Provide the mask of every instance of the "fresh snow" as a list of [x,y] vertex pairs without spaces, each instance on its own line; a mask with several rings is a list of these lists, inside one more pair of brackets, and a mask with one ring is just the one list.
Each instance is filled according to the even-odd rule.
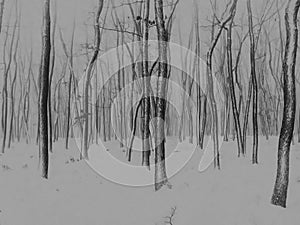
[[[187,164],[169,179],[172,189],[166,187],[155,193],[152,185],[141,187],[133,187],[117,184],[101,176],[84,161],[79,160],[79,151],[75,141],[71,141],[70,150],[64,150],[64,140],[54,143],[54,152],[51,156],[50,163],[49,180],[41,179],[38,172],[38,147],[34,145],[15,144],[0,157],[0,225],[148,225],[156,225],[166,224],[167,218],[171,213],[172,207],[176,207],[172,225],[283,225],[298,225],[300,220],[300,144],[293,145],[291,151],[290,178],[287,208],[285,209],[271,205],[270,201],[275,179],[278,138],[272,138],[268,141],[260,136],[259,165],[251,165],[251,154],[252,138],[247,139],[247,157],[238,158],[236,142],[223,143],[221,155],[221,171],[214,169],[212,164],[206,171],[198,172],[200,160],[203,154],[203,150],[195,149],[191,144],[183,143],[178,146],[175,138],[168,138],[168,155],[176,158],[169,163],[175,163],[177,158],[188,157],[193,150],[194,154]],[[106,143],[105,149],[101,145],[92,147],[90,151],[90,165],[93,160],[95,165],[100,162],[99,156],[103,156],[103,152],[108,152],[126,165],[125,154],[117,142]],[[134,176],[127,173],[131,170],[122,171],[115,168],[119,177],[128,177],[133,180]],[[139,165],[140,153],[134,152],[132,165]],[[151,174],[146,177],[153,183],[153,167],[150,173],[143,167],[141,174]],[[175,165],[167,164],[169,174]]]

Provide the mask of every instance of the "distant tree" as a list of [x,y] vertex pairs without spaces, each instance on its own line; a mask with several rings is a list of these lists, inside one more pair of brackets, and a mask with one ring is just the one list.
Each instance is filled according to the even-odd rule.
[[48,108],[49,116],[48,114],[49,124],[49,149],[51,153],[52,151],[52,145],[53,139],[52,130],[52,104],[51,106],[52,100],[52,91],[51,86],[52,88],[52,82],[54,73],[56,56],[55,41],[56,28],[57,18],[57,13],[56,0],[54,3],[53,17],[54,17],[53,21],[51,41],[52,52],[51,57],[51,62],[49,78],[49,91],[48,98],[49,96],[48,104]]
[[[14,48],[13,50],[15,39],[16,31],[18,19],[16,19],[13,26],[13,34],[12,32],[10,43],[8,47],[8,54],[6,55],[7,46],[9,39],[9,35],[8,29],[5,35],[3,51],[3,62],[4,68],[3,81],[2,102],[2,119],[1,123],[3,132],[3,136],[1,153],[4,153],[6,145],[7,134],[8,126],[8,99],[9,101],[8,94],[8,79],[12,65]],[[9,20],[7,26],[9,30]],[[16,18],[18,17],[16,14]]]
[[5,0],[1,0],[0,5],[0,34],[2,30],[2,24],[3,16],[4,8]]
[[282,125],[279,140],[278,152],[277,171],[276,181],[275,184],[271,201],[272,204],[280,206],[285,208],[286,206],[287,194],[289,178],[289,159],[290,147],[293,135],[295,119],[296,109],[296,100],[295,77],[295,70],[297,53],[298,43],[298,33],[297,20],[300,4],[300,0],[289,0],[285,12],[286,40],[284,59],[282,67],[283,73],[283,79],[284,85],[283,89],[284,95],[284,105]]
[[42,71],[40,80],[41,84],[39,104],[40,106],[40,118],[39,122],[40,131],[39,135],[40,135],[40,161],[41,177],[48,179],[48,106],[48,96],[49,90],[48,92],[49,78],[50,63],[51,45],[51,39],[50,34],[51,30],[50,13],[50,0],[44,0],[43,23],[43,33],[42,46],[43,50],[42,61]]

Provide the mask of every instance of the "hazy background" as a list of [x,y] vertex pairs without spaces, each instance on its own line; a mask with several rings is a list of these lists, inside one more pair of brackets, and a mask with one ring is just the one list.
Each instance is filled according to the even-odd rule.
[[[83,50],[81,44],[85,43],[87,36],[91,44],[93,40],[93,14],[99,1],[96,0],[51,0],[52,9],[56,1],[58,17],[57,24],[57,29],[61,28],[63,32],[65,40],[68,44],[71,37],[72,25],[74,20],[76,23],[76,29],[74,50],[76,63],[77,67],[76,70],[84,70],[83,62],[87,59],[82,56]],[[22,52],[29,52],[31,44],[34,50],[35,64],[38,64],[40,54],[41,42],[41,33],[42,7],[43,1],[41,0],[6,0],[4,15],[3,31],[5,32],[10,13],[12,12],[10,24],[14,23],[14,11],[13,6],[16,1],[18,1],[20,6],[22,15],[21,30],[21,43],[20,47]],[[171,40],[178,43],[178,26],[180,26],[184,45],[186,45],[189,34],[193,21],[195,5],[194,3],[198,3],[200,20],[202,26],[201,33],[201,46],[203,55],[205,55],[206,49],[209,43],[210,29],[206,26],[210,24],[212,12],[210,0],[181,0],[176,11],[176,19],[174,23]],[[247,25],[246,0],[239,0],[237,13],[235,21],[240,24],[243,23]],[[116,32],[106,31],[101,45],[102,53],[108,48],[113,47],[116,43],[112,41],[115,36]],[[254,24],[260,16],[265,5],[269,1],[263,0],[252,0],[254,19]],[[128,6],[117,8],[121,18],[124,12],[124,18],[132,23],[132,19],[128,11]],[[61,44],[57,31],[56,40],[56,44],[58,59],[64,55],[61,49]],[[219,16],[221,15],[228,0],[217,0]],[[105,27],[113,28],[111,21],[111,14],[109,10]],[[105,0],[105,7],[102,16],[102,18],[108,5],[111,10],[111,0]],[[127,0],[115,0],[114,5],[119,5],[123,2],[127,3]],[[277,21],[271,20],[265,25],[270,27]],[[154,20],[153,11],[153,1],[151,1],[152,7],[151,9],[152,13],[151,19]],[[2,47],[4,33],[2,33],[0,38]],[[274,7],[272,13],[276,8],[276,1],[273,2]],[[283,9],[282,1],[279,1],[280,8]],[[244,32],[247,33],[247,26],[244,26]],[[155,33],[154,31],[151,38],[155,38]]]

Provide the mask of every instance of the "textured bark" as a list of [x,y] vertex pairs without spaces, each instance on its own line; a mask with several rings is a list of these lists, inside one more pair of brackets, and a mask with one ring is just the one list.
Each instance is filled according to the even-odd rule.
[[143,59],[143,90],[144,94],[142,107],[144,112],[143,111],[142,131],[143,139],[142,137],[143,142],[142,161],[142,165],[146,166],[150,171],[150,152],[151,154],[150,145],[150,131],[149,127],[150,119],[150,101],[149,94],[150,96],[150,91],[149,89],[151,84],[150,81],[149,71],[148,52],[149,27],[150,2],[150,0],[146,0],[145,3],[145,13],[144,17],[143,36],[143,47],[142,51]]
[[51,45],[51,41],[50,32],[51,28],[50,15],[50,0],[45,0],[43,8],[44,8],[43,17],[43,35],[42,46],[43,50],[42,63],[41,86],[39,103],[40,107],[40,125],[39,123],[40,129],[40,163],[41,177],[48,179],[48,108],[47,110],[48,102],[48,96],[49,90],[48,92],[49,78],[50,63]]
[[156,110],[156,115],[158,119],[155,125],[155,180],[155,189],[156,191],[160,189],[165,185],[168,184],[165,161],[165,134],[164,123],[166,107],[166,100],[165,100],[167,88],[168,68],[167,43],[169,39],[167,31],[165,25],[163,5],[163,0],[155,0],[155,13],[157,28],[158,40],[159,62],[159,66],[157,86],[157,90],[158,96]]
[[288,185],[289,181],[289,159],[290,147],[293,135],[295,119],[296,107],[295,73],[296,59],[297,55],[298,41],[298,32],[297,23],[298,15],[300,4],[300,0],[295,1],[293,0],[289,0],[285,13],[286,38],[286,42],[284,59],[282,67],[283,71],[283,76],[284,86],[283,90],[284,94],[284,107],[282,125],[279,140],[278,152],[277,171],[276,179],[272,197],[271,203],[282,207],[286,207]]

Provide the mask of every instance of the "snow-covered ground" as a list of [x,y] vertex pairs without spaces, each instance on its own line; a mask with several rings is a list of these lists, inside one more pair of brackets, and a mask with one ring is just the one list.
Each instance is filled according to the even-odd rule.
[[[172,225],[280,225],[284,224],[291,225],[299,224],[300,218],[300,145],[298,144],[292,147],[291,156],[291,169],[287,209],[272,206],[270,202],[275,176],[278,138],[271,138],[270,142],[260,137],[260,144],[259,165],[255,166],[251,165],[251,138],[248,142],[248,156],[244,158],[237,158],[236,142],[224,143],[221,158],[222,171],[217,171],[211,166],[204,172],[198,172],[199,162],[203,152],[197,149],[185,167],[178,173],[170,178],[172,189],[165,188],[158,192],[154,192],[153,186],[139,187],[132,187],[121,185],[111,182],[97,174],[86,162],[79,160],[79,153],[74,140],[71,144],[70,150],[65,150],[63,141],[54,144],[54,152],[51,156],[49,177],[47,181],[40,178],[37,170],[38,160],[38,148],[34,145],[16,144],[0,158],[0,225],[127,225],[164,225],[174,206],[176,209]],[[122,152],[116,143],[110,143],[109,151],[117,158],[122,158]],[[186,144],[181,146],[175,154],[179,157],[184,156],[191,146]]]

